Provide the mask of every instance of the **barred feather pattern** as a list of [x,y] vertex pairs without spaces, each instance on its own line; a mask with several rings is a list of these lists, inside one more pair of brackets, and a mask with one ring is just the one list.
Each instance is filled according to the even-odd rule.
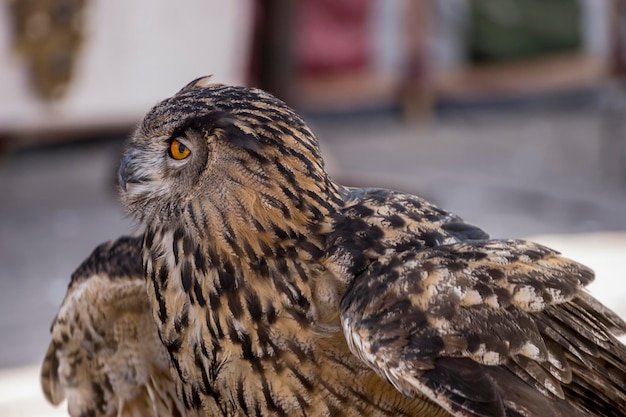
[[141,261],[141,237],[123,237],[98,246],[73,274],[64,300],[51,328],[52,340],[47,350],[41,370],[41,385],[47,400],[56,406],[67,398],[68,413],[73,417],[100,417],[109,416],[128,417],[141,416],[178,417],[187,415],[177,395],[167,352],[160,341],[151,313]]
[[[626,413],[624,347],[614,337],[626,328],[619,318],[583,291],[594,275],[591,270],[540,245],[518,240],[493,240],[479,228],[418,197],[387,190],[347,188],[335,183],[326,173],[315,136],[297,114],[275,97],[256,89],[211,84],[207,78],[197,79],[152,109],[130,139],[119,170],[122,203],[145,227],[142,253],[153,317],[172,364],[181,401],[188,411],[209,415],[286,415],[545,416],[548,409],[554,416],[619,415]],[[180,142],[191,152],[178,160],[167,149]]]

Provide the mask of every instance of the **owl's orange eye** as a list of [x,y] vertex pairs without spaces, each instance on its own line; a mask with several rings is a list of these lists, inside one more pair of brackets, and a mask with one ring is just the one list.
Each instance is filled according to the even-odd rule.
[[187,158],[191,152],[189,148],[181,142],[175,139],[170,143],[170,156],[177,160],[181,160]]

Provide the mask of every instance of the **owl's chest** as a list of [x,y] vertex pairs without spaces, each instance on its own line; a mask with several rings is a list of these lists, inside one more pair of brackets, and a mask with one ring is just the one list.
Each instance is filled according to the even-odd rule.
[[300,259],[295,251],[280,257],[257,257],[247,260],[206,257],[206,250],[177,239],[175,233],[160,240],[160,244],[144,248],[144,263],[147,274],[147,286],[152,305],[153,315],[162,339],[173,357],[179,350],[194,347],[217,363],[220,359],[211,357],[228,347],[230,358],[234,355],[260,357],[271,356],[284,344],[305,334],[304,330],[322,326],[339,328],[338,307],[341,289],[334,275],[318,264]]

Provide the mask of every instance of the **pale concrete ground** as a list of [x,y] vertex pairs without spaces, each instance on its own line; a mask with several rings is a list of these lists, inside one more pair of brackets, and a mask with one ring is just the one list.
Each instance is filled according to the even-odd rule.
[[[593,294],[626,317],[626,288],[623,264],[626,259],[626,189],[602,177],[601,140],[602,118],[593,111],[570,112],[528,112],[496,116],[489,113],[475,113],[438,122],[404,125],[391,118],[373,117],[342,121],[314,121],[313,127],[322,140],[329,167],[337,179],[357,185],[384,186],[417,193],[479,225],[496,237],[530,237],[596,269],[598,277],[592,289]],[[132,223],[119,208],[113,186],[113,176],[120,150],[120,141],[113,141],[89,145],[68,146],[4,156],[0,165],[0,416],[40,416],[65,415],[64,409],[54,409],[46,404],[38,385],[38,368],[48,343],[49,325],[60,304],[72,271],[97,244],[133,230]]]

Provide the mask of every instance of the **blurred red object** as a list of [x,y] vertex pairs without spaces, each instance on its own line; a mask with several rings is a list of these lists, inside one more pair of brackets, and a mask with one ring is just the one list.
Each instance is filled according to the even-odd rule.
[[296,67],[299,74],[314,75],[333,74],[363,68],[369,65],[371,52],[369,24],[370,20],[371,2],[367,0],[302,0],[299,4],[296,19],[295,32],[296,40],[295,45]]

